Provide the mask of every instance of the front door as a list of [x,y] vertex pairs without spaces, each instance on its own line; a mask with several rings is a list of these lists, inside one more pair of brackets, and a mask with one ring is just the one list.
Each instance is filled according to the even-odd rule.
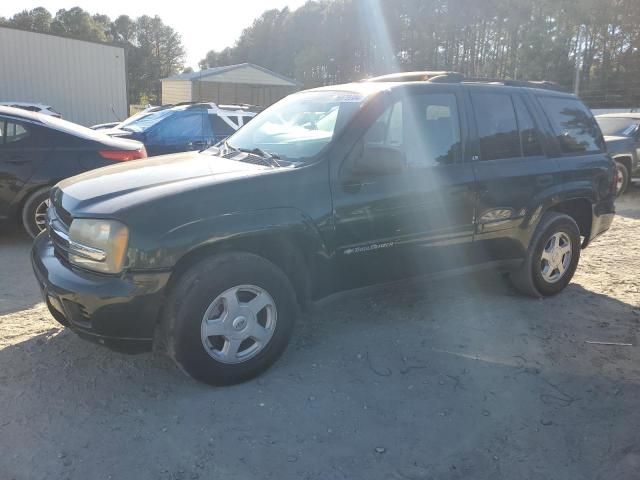
[[334,180],[333,191],[336,253],[344,288],[388,281],[426,272],[459,266],[465,263],[465,254],[473,239],[474,190],[475,182],[472,165],[464,161],[463,141],[466,129],[455,89],[445,87],[440,90],[431,87],[428,91],[412,89],[389,97],[380,114],[374,116],[364,134],[343,162]]

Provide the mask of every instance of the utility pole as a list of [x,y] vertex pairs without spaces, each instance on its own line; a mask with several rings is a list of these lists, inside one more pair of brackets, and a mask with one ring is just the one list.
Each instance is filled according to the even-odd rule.
[[574,91],[575,95],[579,95],[580,83],[580,68],[581,64],[580,60],[581,32],[582,27],[579,24],[576,41],[575,62],[575,72]]

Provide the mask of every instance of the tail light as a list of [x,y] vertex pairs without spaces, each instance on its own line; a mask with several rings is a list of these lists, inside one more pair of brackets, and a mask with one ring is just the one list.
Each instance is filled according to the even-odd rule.
[[116,161],[127,161],[145,158],[147,157],[146,149],[143,147],[137,150],[100,150],[99,153],[103,158]]
[[617,167],[614,167],[614,169],[612,177],[612,183],[611,188],[614,195],[617,194],[617,187],[619,176],[619,171]]

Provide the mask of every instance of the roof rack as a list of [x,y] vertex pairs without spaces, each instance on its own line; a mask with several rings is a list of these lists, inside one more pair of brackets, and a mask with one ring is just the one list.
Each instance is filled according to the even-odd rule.
[[434,83],[478,83],[498,85],[535,88],[565,92],[567,91],[557,83],[549,81],[536,81],[514,80],[503,79],[484,77],[466,77],[462,74],[458,72],[444,71],[423,71],[419,72],[404,72],[385,75],[371,78],[363,81],[370,82],[400,82],[423,81]]
[[186,102],[181,102],[168,106],[168,108],[179,107],[208,107],[215,106],[216,108],[230,110],[245,110],[251,112],[260,111],[262,108],[258,106],[244,103],[224,104],[217,104],[214,102],[210,102],[202,101],[198,102],[194,101],[184,101]]
[[370,78],[363,80],[366,82],[396,82],[419,81],[430,81],[434,78],[444,76],[452,76],[457,75],[462,77],[459,73],[447,71],[414,71],[410,72],[402,72],[383,75]]

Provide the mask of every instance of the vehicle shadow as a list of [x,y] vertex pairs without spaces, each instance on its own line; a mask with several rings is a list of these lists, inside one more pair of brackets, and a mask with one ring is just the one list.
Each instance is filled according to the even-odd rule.
[[616,215],[618,215],[633,219],[640,219],[640,181],[636,179],[635,183],[630,183],[626,192],[615,201]]
[[41,295],[31,267],[30,252],[32,241],[30,237],[20,229],[14,226],[12,230],[0,231],[0,274],[2,278],[0,285],[0,315],[18,312],[32,307],[42,301]]
[[[12,439],[9,445],[0,441],[0,470],[25,479],[44,475],[90,478],[98,473],[128,478],[189,478],[225,476],[229,478],[477,478],[630,478],[640,459],[637,400],[640,390],[637,341],[638,317],[633,306],[574,284],[553,299],[539,300],[519,297],[494,273],[439,280],[408,282],[339,299],[301,320],[290,347],[279,362],[259,378],[236,387],[212,388],[190,380],[161,355],[126,356],[80,340],[71,332],[53,327],[43,334],[0,350],[0,423],[3,437]],[[635,347],[590,345],[585,340],[629,342]]]

